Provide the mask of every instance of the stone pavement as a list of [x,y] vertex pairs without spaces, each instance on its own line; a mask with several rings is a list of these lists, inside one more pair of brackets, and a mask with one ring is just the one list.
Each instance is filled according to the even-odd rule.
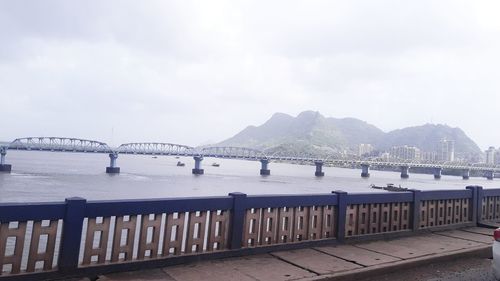
[[407,237],[332,246],[326,246],[286,251],[274,252],[265,254],[205,261],[150,270],[110,274],[99,277],[98,281],[146,281],[175,280],[179,281],[190,280],[293,280],[350,280],[377,275],[404,268],[409,268],[424,264],[470,256],[478,256],[491,257],[492,229],[473,227],[461,229],[421,234]]

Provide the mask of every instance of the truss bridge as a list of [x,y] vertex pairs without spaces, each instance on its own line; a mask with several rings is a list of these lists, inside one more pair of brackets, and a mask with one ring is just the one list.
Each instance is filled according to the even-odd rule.
[[323,166],[342,166],[361,167],[361,177],[370,177],[370,167],[399,167],[402,178],[408,178],[410,168],[424,168],[431,169],[436,179],[440,178],[443,169],[452,170],[460,170],[464,179],[468,179],[471,171],[480,171],[489,179],[493,179],[495,173],[500,172],[500,166],[487,166],[479,164],[467,165],[452,163],[393,162],[387,161],[366,161],[340,158],[339,155],[332,155],[323,158],[310,155],[295,155],[282,151],[270,153],[256,149],[243,147],[219,146],[193,147],[181,144],[156,142],[146,142],[126,143],[114,148],[103,142],[85,139],[60,137],[25,137],[16,139],[9,143],[0,143],[0,172],[10,172],[12,166],[5,162],[7,150],[44,151],[57,152],[96,153],[104,153],[109,155],[110,165],[106,168],[106,172],[112,174],[120,173],[120,169],[117,165],[117,159],[120,154],[163,156],[193,157],[195,165],[192,171],[193,175],[205,173],[201,166],[204,157],[257,161],[261,163],[260,175],[270,175],[269,162],[284,162],[315,165],[316,169],[314,174],[319,177],[324,176]]

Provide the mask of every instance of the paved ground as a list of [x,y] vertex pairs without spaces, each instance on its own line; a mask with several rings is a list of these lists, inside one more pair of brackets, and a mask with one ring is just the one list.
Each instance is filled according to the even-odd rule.
[[446,262],[434,263],[424,266],[395,272],[374,277],[370,277],[362,279],[357,279],[357,281],[398,281],[402,280],[409,281],[486,281],[495,281],[491,268],[491,259],[483,258],[464,258]]
[[[139,272],[111,274],[100,277],[99,281],[127,281],[131,280],[144,281],[174,280],[178,281],[191,280],[300,280],[412,280],[493,280],[489,267],[490,262],[486,257],[491,256],[492,229],[472,227],[453,231],[437,232],[409,237],[378,241],[359,243],[349,245],[329,246],[278,252],[267,254],[207,261]],[[383,275],[389,272],[398,272],[393,274]]]

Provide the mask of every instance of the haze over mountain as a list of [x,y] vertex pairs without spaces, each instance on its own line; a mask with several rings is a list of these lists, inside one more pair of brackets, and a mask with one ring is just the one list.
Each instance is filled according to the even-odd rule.
[[409,145],[418,147],[424,151],[435,151],[440,139],[455,140],[455,150],[457,155],[476,155],[482,152],[476,143],[472,140],[459,128],[452,128],[446,125],[425,124],[425,125],[400,129],[386,133],[375,126],[364,121],[354,118],[339,118],[325,117],[318,112],[310,111],[305,111],[295,117],[282,113],[276,113],[266,122],[259,126],[249,126],[234,136],[217,144],[220,145],[249,147],[271,151],[283,151],[287,153],[305,153],[312,154],[337,153],[357,153],[358,147],[360,143],[371,144],[378,150],[386,150],[399,145]]

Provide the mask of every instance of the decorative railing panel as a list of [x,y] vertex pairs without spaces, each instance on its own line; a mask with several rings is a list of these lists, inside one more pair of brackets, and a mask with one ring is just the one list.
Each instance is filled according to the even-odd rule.
[[334,238],[335,228],[336,222],[335,207],[330,204],[325,206],[304,206],[290,207],[268,208],[257,208],[247,209],[244,223],[243,242],[243,247],[253,247],[258,246],[289,243],[330,238]]
[[424,228],[447,225],[462,223],[470,221],[469,214],[470,203],[470,199],[463,198],[465,199],[441,200],[427,200],[421,201],[420,228]]
[[453,225],[454,224],[458,224],[467,223],[472,221],[472,200],[473,196],[471,190],[453,190],[449,191],[430,191],[422,192],[422,197],[420,203],[420,211],[419,228],[428,228]]
[[401,231],[409,229],[410,211],[410,202],[395,202],[393,203],[351,204],[347,206],[346,227],[346,237],[352,236]]
[[81,265],[85,266],[128,261],[170,257],[189,254],[227,250],[229,214],[227,210],[217,210],[213,211],[199,211],[163,214],[131,215],[92,218],[88,218],[88,223],[83,236],[86,237],[85,246],[81,249],[84,253]]
[[110,229],[110,218],[92,218],[88,219],[87,230],[86,234],[84,235],[85,239],[85,243],[83,260],[82,264],[89,265],[93,260],[99,263],[104,263],[106,259],[107,249],[107,245]]
[[56,242],[57,230],[59,223],[58,221],[52,221],[48,220],[46,221],[38,221],[34,222],[33,226],[33,230],[31,236],[29,255],[27,266],[27,272],[34,272],[37,268],[37,263],[42,263],[42,270],[53,270],[53,265],[54,257],[56,250]]
[[412,204],[414,197],[412,192],[401,192],[398,193],[355,194],[349,195],[346,215],[345,236],[348,237],[370,234],[374,234],[391,232],[406,231],[411,229],[410,222],[410,218],[412,215]]
[[[56,220],[45,220],[41,221],[24,221],[2,222],[0,225],[0,276],[7,274],[31,273],[37,271],[49,271],[57,269],[54,261],[58,254],[59,250],[58,245],[56,245],[57,232],[62,223]],[[25,249],[25,244],[28,245]]]
[[183,238],[185,219],[185,213],[174,213],[172,214],[168,214],[167,217],[166,235],[164,239],[164,246],[163,253],[166,255],[180,255],[182,251],[183,247]]
[[0,276],[8,275],[7,276],[25,273],[30,273],[42,271],[52,271],[57,270],[57,258],[59,254],[60,241],[59,240],[63,222],[64,208],[64,203],[34,203],[30,204],[12,203],[5,204],[0,204]]
[[148,216],[143,216],[141,221],[140,240],[139,238],[138,259],[153,258],[157,258],[159,252],[161,228],[163,217],[163,215],[151,214]]
[[[12,223],[5,223],[0,226],[0,253],[2,257],[0,261],[0,266],[2,266],[2,271],[4,271],[4,268],[10,266],[10,273],[19,273],[21,270],[21,260],[23,256],[23,252],[24,242],[26,234],[26,222],[14,222]],[[7,248],[9,246],[13,249],[11,254],[8,253]]]
[[208,245],[207,251],[214,251],[227,249],[228,245],[229,223],[229,211],[222,211],[220,210],[212,212],[210,217],[208,231],[209,229]]
[[336,194],[322,194],[318,195],[311,195],[263,196],[249,196],[246,200],[246,207],[244,219],[242,246],[246,248],[251,247],[290,243],[295,243],[303,241],[309,241],[336,237],[335,235],[337,221],[336,208],[338,198]]
[[481,219],[486,221],[499,220],[500,218],[500,196],[486,196],[482,198],[481,206],[482,210],[481,215],[482,213]]

